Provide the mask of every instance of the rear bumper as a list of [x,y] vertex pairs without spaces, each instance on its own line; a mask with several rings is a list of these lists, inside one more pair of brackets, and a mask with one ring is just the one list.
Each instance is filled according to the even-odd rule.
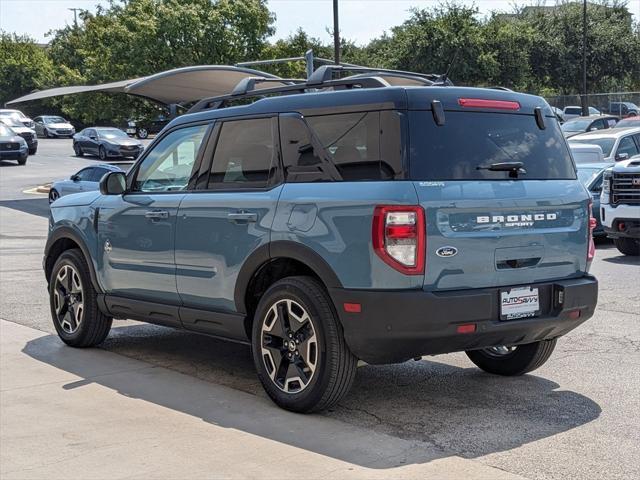
[[[330,292],[343,326],[346,341],[354,355],[368,363],[375,364],[402,362],[419,356],[477,349],[497,345],[516,345],[554,338],[564,335],[588,319],[593,315],[597,303],[598,283],[594,277],[587,275],[581,278],[531,285],[539,288],[541,313],[539,317],[505,321],[499,321],[499,288],[439,292],[425,292],[421,290],[386,291],[331,289]],[[343,303],[360,303],[362,313],[349,313],[344,311]],[[472,333],[456,333],[457,325],[474,323],[477,329]],[[569,313],[577,310],[581,311],[578,318],[570,318]]]

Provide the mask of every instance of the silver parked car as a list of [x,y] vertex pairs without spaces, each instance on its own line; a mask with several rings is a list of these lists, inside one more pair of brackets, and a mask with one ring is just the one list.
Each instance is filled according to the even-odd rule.
[[18,110],[12,109],[0,109],[0,119],[6,118],[10,118],[18,121],[26,127],[34,129],[34,121],[27,116],[22,112]]
[[34,119],[36,132],[39,137],[55,138],[60,137],[66,137],[71,138],[75,133],[75,128],[65,119],[59,116],[55,116],[43,115],[44,116],[39,116]]
[[0,160],[17,160],[19,165],[25,165],[28,157],[28,146],[25,140],[9,127],[2,123],[0,123]]
[[74,174],[68,179],[61,180],[53,182],[49,194],[49,203],[53,202],[62,196],[81,192],[99,190],[99,180],[107,173],[116,171],[119,172],[125,171],[119,166],[108,164],[98,164],[98,165],[86,167]]
[[8,117],[0,117],[0,122],[9,127],[17,134],[23,138],[24,138],[28,145],[29,151],[29,155],[33,155],[37,153],[38,142],[36,132],[31,128],[27,127],[21,122],[15,118],[6,116]]
[[577,135],[569,139],[569,144],[580,143],[600,146],[603,152],[605,162],[624,161],[640,153],[640,127],[632,128],[610,129],[589,132]]

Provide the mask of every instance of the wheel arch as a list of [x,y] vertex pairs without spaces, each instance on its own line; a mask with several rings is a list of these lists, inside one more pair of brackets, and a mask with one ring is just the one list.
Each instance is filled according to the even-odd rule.
[[43,266],[47,283],[49,282],[52,270],[57,259],[64,251],[75,248],[80,249],[88,265],[91,279],[94,289],[99,293],[103,293],[98,282],[94,264],[92,258],[84,240],[81,235],[69,227],[59,227],[50,234],[45,247]]
[[244,263],[238,275],[234,292],[234,301],[237,311],[245,316],[245,328],[250,339],[251,326],[253,319],[253,313],[263,293],[275,282],[288,276],[301,275],[311,276],[317,279],[328,289],[342,287],[340,280],[326,261],[317,253],[309,247],[290,241],[277,241],[262,246],[255,250]]

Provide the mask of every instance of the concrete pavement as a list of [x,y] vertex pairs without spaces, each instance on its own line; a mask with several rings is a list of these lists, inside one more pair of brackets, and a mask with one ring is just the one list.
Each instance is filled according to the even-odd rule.
[[278,409],[266,399],[203,381],[160,367],[98,349],[81,350],[65,347],[57,337],[4,320],[0,322],[0,428],[1,478],[8,479],[233,478],[358,478],[517,479],[522,477],[441,451],[424,442],[405,440],[356,428],[332,419],[293,414]]

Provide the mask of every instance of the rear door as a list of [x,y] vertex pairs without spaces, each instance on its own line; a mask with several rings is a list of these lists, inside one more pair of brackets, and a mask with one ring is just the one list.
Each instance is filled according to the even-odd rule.
[[[185,328],[230,337],[244,337],[244,326],[241,321],[224,324],[206,321],[187,309],[207,310],[217,312],[236,312],[234,292],[240,270],[249,256],[269,243],[271,227],[278,199],[282,188],[279,161],[276,117],[228,120],[217,123],[205,155],[209,161],[206,170],[200,176],[196,191],[186,196],[180,206],[177,223],[175,256],[177,268],[177,288],[184,306],[181,316]],[[263,262],[268,259],[267,248],[262,248]]]
[[[531,107],[530,113],[495,111],[457,109],[444,112],[445,124],[438,127],[431,111],[410,111],[411,149],[410,168],[419,199],[426,212],[427,234],[426,270],[423,287],[428,290],[477,288],[524,284],[582,275],[587,270],[588,226],[588,195],[576,176],[568,148],[556,121],[550,115],[545,118],[545,129],[539,129]],[[491,166],[504,162],[523,162],[518,172],[488,170]]]

